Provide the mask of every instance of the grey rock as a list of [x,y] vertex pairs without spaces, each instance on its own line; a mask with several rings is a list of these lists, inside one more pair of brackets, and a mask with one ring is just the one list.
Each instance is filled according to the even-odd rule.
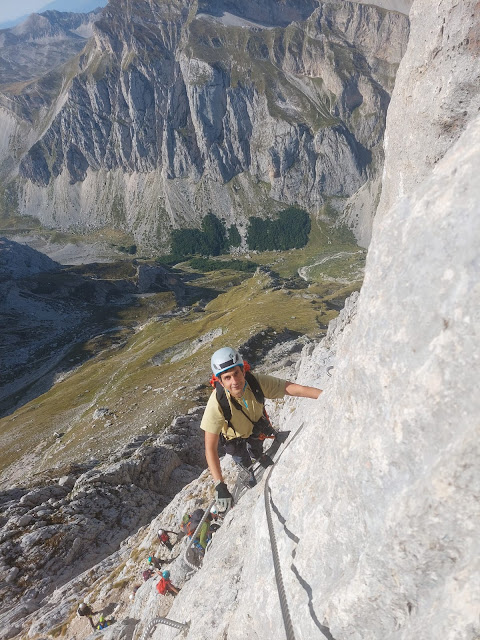
[[43,254],[39,252],[32,251],[29,247],[21,245],[4,237],[0,237],[0,277],[10,279],[17,279],[41,273],[45,273],[58,270],[60,269],[60,265]]
[[45,508],[41,508],[36,512],[36,516],[41,517],[47,517],[51,515],[52,515],[53,511],[50,509]]
[[74,476],[70,476],[66,475],[68,476],[63,476],[59,479],[58,484],[63,487],[67,489],[71,489],[74,487],[76,479]]
[[[32,508],[29,516],[53,513],[48,507],[51,493],[59,490],[65,496],[54,504],[60,503],[55,513],[56,525],[49,525],[43,520],[36,521],[27,533],[17,526],[14,530],[1,531],[2,555],[11,562],[21,553],[22,561],[29,569],[29,588],[23,585],[14,591],[1,591],[0,622],[4,627],[20,618],[34,621],[31,632],[43,633],[61,622],[61,616],[67,615],[63,606],[52,616],[44,611],[31,613],[29,607],[39,608],[38,601],[54,596],[55,589],[66,583],[75,583],[76,577],[116,550],[128,535],[148,523],[172,498],[201,473],[205,465],[202,436],[198,427],[202,409],[198,408],[195,412],[174,421],[165,434],[155,438],[151,436],[137,436],[112,456],[112,460],[88,470],[77,478],[72,490],[66,495],[68,484],[39,487],[25,493],[25,501],[42,503]],[[34,598],[31,591],[32,581],[38,593]],[[10,570],[8,563],[2,573]],[[121,457],[128,451],[128,458]],[[173,442],[168,444],[169,436]]]
[[13,637],[20,633],[21,633],[21,627],[12,626],[8,626],[3,632],[2,630],[2,640],[8,640]]
[[15,528],[14,530],[4,531],[0,532],[0,544],[1,544],[14,537],[18,534],[18,532]]
[[95,409],[95,410],[93,414],[93,420],[97,420],[106,416],[110,413],[109,409],[106,407],[102,407]]
[[29,525],[33,520],[34,519],[32,515],[28,514],[25,514],[21,516],[16,520],[16,525],[19,527],[24,527]]
[[60,527],[55,525],[53,526],[39,526],[40,522],[36,525],[40,527],[34,531],[23,536],[21,540],[21,545],[23,549],[24,553],[28,551],[33,547],[37,545],[41,542],[50,538],[56,533],[60,530]]
[[368,4],[374,4],[377,6],[382,7],[389,10],[399,11],[408,15],[414,0],[375,0],[372,2],[369,0],[352,0],[362,2]]
[[5,580],[8,584],[10,584],[14,583],[20,572],[19,568],[17,567],[12,567],[7,573]]
[[[384,186],[377,214],[379,221],[398,200],[414,191],[461,135],[480,108],[480,95],[477,82],[480,71],[480,60],[472,38],[477,23],[476,4],[470,0],[458,4],[447,2],[438,5],[438,14],[434,22],[423,18],[431,9],[431,2],[417,0],[411,9],[412,33],[407,56],[399,68],[398,79],[388,117],[394,123],[404,118],[404,128],[390,127],[385,144],[386,153]],[[414,111],[408,107],[414,102],[419,108]]]

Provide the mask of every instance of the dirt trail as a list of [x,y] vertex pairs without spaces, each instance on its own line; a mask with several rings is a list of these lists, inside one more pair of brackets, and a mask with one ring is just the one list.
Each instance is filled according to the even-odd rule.
[[346,256],[355,255],[364,251],[358,251],[354,252],[344,251],[345,252],[340,252],[326,256],[309,265],[307,265],[298,269],[298,275],[306,281],[309,281],[308,272],[313,268],[320,265],[332,260],[345,257]]

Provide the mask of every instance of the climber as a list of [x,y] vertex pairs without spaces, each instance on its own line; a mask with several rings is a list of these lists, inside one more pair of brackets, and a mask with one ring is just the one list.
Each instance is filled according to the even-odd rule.
[[132,600],[134,599],[137,592],[141,585],[137,584],[136,583],[133,587],[131,594],[129,595],[129,599]]
[[95,629],[95,625],[93,621],[93,617],[94,613],[89,605],[83,602],[81,602],[77,610],[77,615],[81,617],[87,617],[93,629]]
[[167,569],[162,572],[162,577],[157,584],[156,588],[159,594],[164,595],[168,593],[173,593],[171,594],[176,595],[179,593],[179,589],[173,585],[170,579],[170,573]]
[[[322,392],[321,389],[305,386],[274,377],[261,374],[252,374],[245,370],[243,358],[237,351],[229,347],[223,347],[215,352],[211,359],[211,366],[216,386],[209,399],[200,426],[205,432],[206,459],[211,473],[216,483],[215,496],[218,507],[222,512],[232,506],[232,497],[226,485],[222,474],[218,452],[219,439],[225,447],[226,452],[232,455],[234,461],[250,473],[250,486],[254,486],[256,482],[253,472],[253,460],[258,460],[264,468],[273,464],[273,460],[263,452],[263,440],[259,436],[269,424],[264,415],[264,398],[274,399],[291,396],[317,399]],[[223,389],[227,400],[227,405],[222,398]]]
[[213,534],[220,529],[221,522],[220,519],[218,511],[218,507],[216,505],[212,505],[214,506],[210,509],[211,520],[210,527],[210,534]]
[[[186,513],[183,517],[181,526],[181,530],[185,532],[191,540],[192,539],[197,528],[205,513],[204,509],[195,509],[192,514]],[[212,515],[210,512],[202,524],[198,533],[193,541],[195,546],[203,556],[207,545],[211,538],[210,533],[210,524],[212,520]]]
[[104,615],[102,613],[99,618],[99,621],[96,627],[97,630],[101,630],[106,628],[112,624],[112,621],[110,620],[105,619]]
[[213,505],[210,510],[211,518],[212,521],[210,525],[210,531],[212,534],[216,532],[220,527],[218,508],[214,505]]
[[148,564],[149,568],[161,569],[161,564],[159,559],[158,559],[154,556],[149,556],[148,559]]
[[142,576],[144,581],[148,581],[154,574],[155,573],[154,569],[147,569],[142,572]]
[[159,542],[169,550],[172,550],[173,546],[171,542],[167,531],[160,529],[158,533]]
[[211,539],[211,535],[210,528],[212,519],[212,515],[210,512],[202,524],[195,540],[196,545],[200,552],[204,554],[208,544]]

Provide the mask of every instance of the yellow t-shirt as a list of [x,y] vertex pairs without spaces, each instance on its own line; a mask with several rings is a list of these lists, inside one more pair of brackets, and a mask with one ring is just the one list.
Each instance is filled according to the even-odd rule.
[[[248,438],[251,434],[253,429],[253,423],[241,412],[243,411],[254,422],[260,419],[263,413],[263,405],[258,402],[247,383],[243,396],[236,400],[243,410],[237,410],[230,400],[230,394],[226,390],[226,395],[230,405],[232,413],[231,423],[235,429],[228,426],[216,397],[216,390],[212,392],[206,407],[200,426],[205,431],[216,434],[222,433],[228,439],[240,437]],[[285,394],[286,381],[275,377],[261,374],[254,374],[260,385],[265,397],[271,399],[282,398]]]

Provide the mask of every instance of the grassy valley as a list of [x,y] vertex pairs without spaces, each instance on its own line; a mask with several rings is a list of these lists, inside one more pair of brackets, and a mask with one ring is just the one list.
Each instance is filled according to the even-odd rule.
[[[188,262],[177,264],[172,271],[186,283],[184,302],[178,305],[172,292],[165,291],[134,296],[134,302],[124,307],[104,309],[103,323],[106,330],[78,345],[68,355],[61,374],[47,391],[0,420],[0,462],[4,472],[1,479],[3,485],[21,481],[26,467],[31,472],[39,472],[76,461],[107,457],[110,449],[137,433],[156,433],[162,431],[176,415],[206,401],[209,393],[209,359],[213,350],[224,344],[241,345],[262,332],[280,336],[285,333],[319,338],[350,293],[360,287],[365,253],[355,243],[349,231],[333,228],[323,222],[313,222],[309,243],[302,249],[251,254],[240,259],[250,258],[261,267],[254,274],[230,269],[217,269],[211,272],[194,270]],[[129,259],[118,264],[89,266],[76,269],[84,274],[97,271],[104,278],[129,277]],[[231,256],[220,256],[218,260],[231,260]]]

